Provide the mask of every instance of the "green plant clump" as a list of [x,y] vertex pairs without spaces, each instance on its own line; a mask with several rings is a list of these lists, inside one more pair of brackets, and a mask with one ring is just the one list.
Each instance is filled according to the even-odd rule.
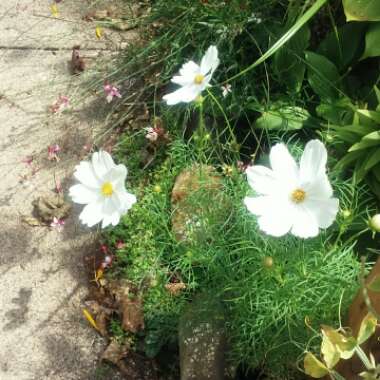
[[[357,255],[363,253],[357,237],[367,228],[364,222],[367,212],[374,209],[372,197],[360,180],[376,177],[378,166],[378,134],[370,150],[362,149],[353,160],[355,165],[364,166],[359,179],[348,171],[343,178],[342,163],[335,165],[348,151],[378,130],[378,111],[367,111],[367,100],[375,98],[379,73],[371,69],[362,79],[355,70],[372,65],[377,52],[372,43],[373,29],[366,23],[346,23],[346,18],[359,17],[351,1],[327,3],[323,0],[312,2],[246,1],[242,0],[176,1],[158,0],[152,3],[151,15],[143,22],[149,41],[143,48],[132,47],[122,54],[118,69],[108,75],[107,80],[117,84],[143,77],[145,86],[139,91],[131,89],[115,106],[118,117],[115,125],[124,125],[131,111],[139,113],[143,104],[150,111],[152,126],[158,116],[171,141],[147,150],[146,132],[133,125],[120,138],[115,150],[118,160],[129,168],[130,188],[138,200],[119,225],[105,233],[111,247],[121,240],[125,245],[116,251],[116,260],[110,275],[126,278],[137,286],[143,294],[145,322],[144,347],[147,355],[154,357],[165,344],[177,341],[179,318],[197,293],[209,292],[221,301],[226,313],[226,332],[230,345],[228,358],[235,365],[263,369],[271,379],[296,379],[299,358],[321,324],[337,325],[338,314],[344,315],[357,289],[360,265]],[[291,151],[298,155],[305,142],[316,137],[325,139],[330,154],[328,168],[335,195],[340,200],[340,211],[334,224],[316,238],[303,240],[291,236],[273,238],[259,231],[256,219],[246,210],[243,201],[249,190],[246,178],[237,161],[248,164],[264,162],[270,146],[279,141],[286,141]],[[161,102],[162,96],[172,90],[169,80],[185,62],[191,59],[198,62],[210,44],[217,46],[221,63],[213,76],[213,86],[205,90],[203,102],[170,107]],[[187,239],[179,239],[174,230],[173,217],[178,210],[172,203],[171,194],[177,177],[183,170],[206,164],[215,168],[219,183],[216,196],[201,187],[187,194],[187,211],[191,218],[186,225]],[[184,287],[177,295],[170,291],[170,285],[182,283]],[[231,84],[231,92],[222,96],[222,85]],[[142,158],[148,152],[148,162]]]
[[[120,240],[125,241],[125,247],[117,251],[117,266],[113,274],[128,278],[144,290],[145,334],[145,350],[148,355],[154,356],[165,343],[177,341],[178,320],[186,305],[198,291],[208,291],[223,302],[227,317],[226,331],[232,346],[228,357],[234,364],[244,363],[252,368],[260,366],[265,368],[268,374],[294,377],[297,360],[302,353],[306,343],[314,334],[310,327],[317,329],[321,323],[331,323],[336,320],[339,310],[344,313],[348,303],[357,289],[357,279],[360,267],[352,244],[342,244],[337,236],[347,228],[346,220],[342,217],[337,227],[317,238],[305,241],[291,237],[279,239],[269,237],[258,231],[254,217],[247,212],[242,201],[247,192],[246,177],[235,168],[232,175],[223,179],[222,198],[223,205],[215,204],[212,211],[202,213],[202,230],[194,238],[184,242],[177,241],[172,230],[172,209],[170,198],[175,179],[179,172],[196,161],[196,154],[191,146],[177,141],[169,147],[168,158],[152,172],[150,183],[135,181],[135,188],[139,201],[118,227],[112,230],[109,235],[111,245]],[[194,210],[209,210],[210,199],[200,190],[191,195],[190,201]],[[342,183],[336,186],[348,208],[354,201],[350,185]],[[174,279],[180,279],[187,288],[175,297],[164,287]],[[136,159],[132,154],[129,161]]]

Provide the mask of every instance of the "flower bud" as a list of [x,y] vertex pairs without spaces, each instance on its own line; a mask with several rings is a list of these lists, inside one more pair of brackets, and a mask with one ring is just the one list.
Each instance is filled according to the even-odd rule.
[[372,216],[369,221],[369,226],[372,230],[374,232],[380,232],[380,214],[375,214],[377,215]]
[[347,218],[351,217],[352,213],[351,210],[345,209],[344,211],[343,209],[341,213],[344,219],[349,219]]
[[263,266],[268,269],[272,268],[274,263],[273,258],[270,256],[265,256],[263,260]]
[[155,185],[153,189],[154,192],[156,193],[160,193],[162,190],[160,185]]

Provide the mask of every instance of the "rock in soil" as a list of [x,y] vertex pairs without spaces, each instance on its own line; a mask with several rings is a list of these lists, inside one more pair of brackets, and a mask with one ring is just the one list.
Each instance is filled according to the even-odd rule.
[[221,193],[222,183],[221,178],[212,166],[200,165],[194,165],[193,167],[183,170],[178,176],[175,182],[172,192],[171,201],[173,210],[172,217],[172,228],[177,240],[183,242],[199,241],[207,232],[208,221],[210,214],[214,214],[216,209],[215,204],[220,209],[219,205],[224,201],[221,199]]
[[180,321],[179,334],[181,380],[227,380],[226,374],[227,370],[225,359],[225,353],[227,348],[224,327],[224,314],[222,305],[212,295],[198,295],[195,299],[188,307]]

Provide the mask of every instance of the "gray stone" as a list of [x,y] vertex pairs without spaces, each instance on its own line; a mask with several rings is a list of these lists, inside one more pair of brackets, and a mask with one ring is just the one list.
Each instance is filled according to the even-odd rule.
[[196,297],[194,301],[190,304],[180,320],[179,335],[180,356],[181,380],[226,380],[226,367],[225,352],[227,347],[224,327],[225,323],[223,308],[220,302],[211,295],[202,294]]

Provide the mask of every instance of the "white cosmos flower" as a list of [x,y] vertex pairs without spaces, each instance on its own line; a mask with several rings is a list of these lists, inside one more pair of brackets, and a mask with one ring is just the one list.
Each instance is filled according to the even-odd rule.
[[327,152],[323,143],[318,140],[313,140],[308,142],[301,158],[299,167],[284,144],[277,144],[270,150],[270,159],[271,169],[260,165],[248,167],[246,171],[249,184],[260,196],[254,197],[246,197],[244,202],[250,212],[258,216],[258,222],[260,229],[270,235],[279,237],[284,235],[290,231],[293,235],[303,238],[316,237],[319,232],[319,228],[327,228],[332,224],[336,217],[338,210],[339,203],[338,199],[332,197],[332,189],[326,174]]
[[196,99],[208,86],[213,74],[220,62],[218,56],[218,49],[214,46],[210,46],[203,57],[199,65],[192,61],[185,63],[181,68],[178,76],[174,76],[171,81],[181,86],[180,88],[173,92],[164,96],[163,98],[168,105],[174,105],[183,102],[187,103]]
[[75,169],[74,176],[80,183],[71,187],[69,191],[70,196],[75,203],[82,204],[86,204],[79,217],[82,223],[91,227],[102,221],[102,228],[111,224],[115,226],[119,223],[120,217],[128,211],[136,201],[135,195],[128,193],[125,188],[125,182],[127,174],[127,168],[122,164],[116,165],[113,160],[110,154],[104,151],[101,151],[93,153],[91,162],[83,161]]

